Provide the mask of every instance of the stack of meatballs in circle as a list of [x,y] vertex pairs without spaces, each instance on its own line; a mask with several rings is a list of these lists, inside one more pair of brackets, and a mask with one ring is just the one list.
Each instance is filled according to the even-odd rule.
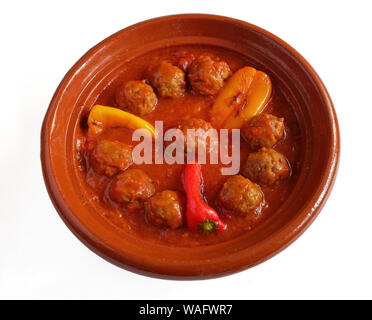
[[[128,169],[132,163],[132,146],[121,142],[99,139],[91,149],[88,156],[91,167],[98,173],[113,178],[109,188],[109,195],[112,201],[125,205],[127,209],[144,209],[145,215],[148,222],[156,226],[176,229],[184,225],[185,217],[185,195],[179,192],[170,190],[163,190],[158,193],[152,180],[144,171],[137,169]],[[187,52],[177,52],[178,61],[174,64],[167,61],[162,61],[149,69],[145,80],[132,80],[122,84],[116,89],[115,100],[118,107],[136,115],[143,116],[153,111],[156,107],[159,98],[178,98],[183,96],[188,87],[194,95],[215,96],[224,85],[224,81],[230,77],[232,73],[229,66],[226,62],[214,59],[207,55],[196,56]],[[263,202],[263,194],[260,186],[273,186],[290,175],[290,168],[287,159],[280,153],[274,150],[273,146],[283,137],[285,132],[284,119],[270,114],[261,113],[257,115],[244,124],[241,130],[241,135],[255,152],[250,153],[241,167],[241,174],[229,177],[223,185],[218,196],[218,204],[227,211],[237,215],[244,216],[257,209]],[[200,129],[207,130],[213,126],[207,121],[199,118],[191,118],[180,122],[178,128],[184,131],[188,129]]]

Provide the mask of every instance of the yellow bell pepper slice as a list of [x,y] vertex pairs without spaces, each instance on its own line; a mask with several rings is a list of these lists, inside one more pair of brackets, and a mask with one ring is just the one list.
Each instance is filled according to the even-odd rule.
[[235,72],[218,94],[211,111],[211,123],[215,128],[240,129],[244,123],[263,110],[271,95],[272,87],[271,81],[268,75],[251,67],[245,67]]
[[149,123],[143,119],[137,116],[119,109],[111,107],[100,105],[95,105],[91,110],[88,119],[88,134],[93,136],[98,135],[104,130],[108,128],[119,127],[125,127],[134,130],[142,128],[148,130],[152,135],[155,139],[156,135],[155,128]]

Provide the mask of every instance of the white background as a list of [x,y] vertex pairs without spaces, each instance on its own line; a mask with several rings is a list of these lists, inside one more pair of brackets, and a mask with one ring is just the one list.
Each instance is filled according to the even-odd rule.
[[[29,298],[166,299],[237,299],[372,298],[372,184],[371,119],[372,25],[370,1],[232,1],[107,1],[2,1],[0,7],[1,14],[0,85],[0,138],[0,298]],[[272,32],[297,49],[313,66],[328,88],[338,115],[341,132],[342,153],[338,176],[334,189],[323,211],[307,231],[293,244],[277,256],[254,268],[228,277],[204,281],[172,281],[149,278],[125,271],[108,263],[86,248],[67,228],[57,214],[49,199],[43,182],[39,157],[39,139],[42,120],[54,91],[68,69],[91,47],[111,34],[134,23],[153,17],[176,13],[194,13],[200,12],[225,15],[248,21]]]

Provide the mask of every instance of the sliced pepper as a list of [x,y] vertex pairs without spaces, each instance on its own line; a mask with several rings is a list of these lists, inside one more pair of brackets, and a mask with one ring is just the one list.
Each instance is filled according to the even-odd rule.
[[88,119],[88,134],[92,136],[98,135],[104,130],[108,128],[117,127],[125,127],[134,130],[142,128],[148,130],[154,138],[156,135],[155,128],[149,123],[143,119],[137,116],[119,109],[111,107],[99,105],[95,105],[91,110]]
[[272,87],[271,81],[268,75],[251,67],[245,67],[235,72],[218,94],[211,111],[211,123],[215,128],[240,129],[243,125],[243,124],[262,110],[270,98]]

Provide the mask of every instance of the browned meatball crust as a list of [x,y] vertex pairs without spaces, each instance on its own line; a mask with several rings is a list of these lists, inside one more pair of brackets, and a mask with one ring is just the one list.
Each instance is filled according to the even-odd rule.
[[226,209],[231,211],[236,214],[245,216],[250,212],[255,209],[260,205],[263,200],[263,196],[260,187],[246,178],[240,175],[236,175],[230,177],[224,184],[219,194],[219,203]]
[[[207,133],[209,129],[213,129],[212,125],[208,122],[202,119],[198,118],[192,118],[185,120],[181,121],[177,128],[181,130],[184,136],[184,140],[185,144],[184,148],[185,152],[190,152],[195,150],[195,154],[198,149],[198,143],[202,144],[206,149],[204,150],[209,151],[209,146],[215,146],[215,144],[219,142],[209,139]],[[194,138],[190,132],[187,131],[190,129],[194,129],[196,135],[198,129],[203,130],[199,136],[198,134],[198,138]]]
[[284,118],[279,118],[270,114],[263,113],[258,115],[254,117],[243,126],[242,131],[243,136],[251,146],[252,148],[257,149],[261,147],[271,148],[281,139],[283,138],[284,132]]
[[91,166],[97,174],[103,174],[109,177],[113,176],[120,171],[127,169],[132,163],[132,147],[126,144],[117,141],[103,140],[99,140],[94,147],[89,157]]
[[153,111],[157,103],[157,98],[151,86],[144,81],[129,81],[122,85],[118,87],[115,94],[115,98],[117,105],[121,108],[127,109],[130,112],[140,115],[144,115]]
[[210,56],[202,55],[195,59],[189,68],[188,79],[194,91],[202,95],[213,95],[217,94],[219,90],[223,87],[224,81],[226,79],[231,75],[231,71],[227,63],[223,61],[214,61]]
[[116,176],[113,181],[111,185],[109,190],[110,198],[115,201],[119,203],[128,203],[138,201],[143,201],[147,199],[153,195],[155,191],[155,187],[150,177],[143,171],[139,169],[129,169],[124,172]]
[[246,161],[243,166],[242,171],[243,175],[244,175],[253,181],[260,184],[267,185],[275,185],[280,181],[286,179],[290,174],[290,168],[287,159],[280,153],[272,149],[263,147],[258,151],[254,153],[249,154]]
[[178,192],[169,190],[165,190],[154,195],[145,202],[145,212],[147,221],[153,225],[160,227],[167,227],[172,229],[176,229],[182,226],[184,221],[184,208],[185,202],[183,197]]
[[172,54],[178,59],[176,64],[179,68],[185,72],[187,72],[189,68],[189,67],[195,59],[195,55],[187,51],[181,50],[176,52]]
[[184,120],[180,121],[180,123],[178,127],[180,129],[186,134],[187,133],[187,129],[193,129],[198,130],[196,129],[201,129],[205,131],[209,131],[208,130],[213,128],[211,124],[207,121],[204,120],[200,118],[191,118]]
[[186,86],[185,75],[184,71],[177,67],[166,61],[162,61],[160,64],[155,67],[150,69],[148,77],[151,84],[157,91],[158,94],[163,97],[179,97],[183,95]]

